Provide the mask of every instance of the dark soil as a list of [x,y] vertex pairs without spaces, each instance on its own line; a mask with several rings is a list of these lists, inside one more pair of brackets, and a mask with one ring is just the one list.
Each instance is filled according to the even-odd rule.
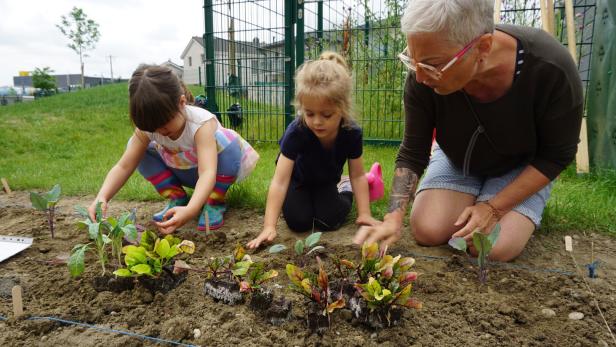
[[[285,297],[293,303],[288,320],[277,326],[271,324],[267,314],[251,309],[249,304],[231,306],[204,294],[205,273],[190,272],[183,282],[166,293],[151,292],[138,282],[132,290],[97,292],[92,284],[101,269],[91,253],[86,258],[86,271],[79,279],[72,279],[65,264],[53,265],[56,259],[65,257],[75,244],[87,242],[87,233],[75,227],[74,205],[87,206],[93,197],[63,197],[56,212],[56,237],[51,239],[45,219],[31,209],[27,192],[17,192],[10,197],[0,192],[0,234],[34,237],[33,246],[0,264],[0,316],[8,320],[0,319],[0,346],[150,346],[154,342],[130,336],[45,320],[31,319],[35,317],[54,317],[188,344],[208,346],[484,346],[594,346],[611,341],[604,323],[593,304],[593,297],[586,289],[563,245],[563,234],[536,232],[522,255],[510,265],[491,264],[486,285],[478,284],[476,270],[468,260],[446,247],[424,248],[416,245],[406,229],[403,237],[388,253],[416,256],[415,269],[421,274],[414,285],[413,295],[424,304],[422,310],[404,310],[397,325],[375,330],[353,322],[352,312],[348,309],[335,310],[331,318],[331,327],[320,336],[307,329],[307,302],[304,297],[287,289],[289,283],[284,270],[286,263],[293,261],[292,248],[296,239],[308,235],[292,233],[280,221],[277,241],[286,244],[290,250],[275,255],[269,254],[266,248],[249,253],[254,261],[264,261],[269,269],[275,269],[281,274],[268,283],[274,294],[274,301],[267,312]],[[208,258],[230,254],[237,242],[244,244],[260,232],[263,218],[257,211],[230,209],[219,235],[206,235],[196,230],[196,221],[188,224],[177,233],[180,238],[193,240],[197,247],[195,253],[184,261],[196,268],[204,268]],[[570,231],[574,239],[574,256],[580,267],[591,262],[590,249],[593,241],[595,259],[602,260],[595,279],[587,279],[612,330],[616,331],[616,240],[612,237],[587,231]],[[339,231],[324,233],[321,240],[327,251],[354,261],[359,260],[359,248],[351,243],[356,227],[348,224]],[[136,206],[139,221],[145,221],[165,203],[161,202],[129,202],[113,201],[108,212],[115,216]],[[23,287],[25,318],[13,319],[11,301],[5,289],[17,283]],[[585,317],[580,320],[572,320],[567,317],[572,312],[581,312]],[[544,314],[543,309],[551,309],[556,315]]]

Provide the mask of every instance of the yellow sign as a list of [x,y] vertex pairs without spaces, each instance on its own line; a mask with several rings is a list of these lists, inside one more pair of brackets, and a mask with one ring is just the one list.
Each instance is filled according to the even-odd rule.
[[19,71],[19,76],[29,76],[30,74],[30,72],[28,71]]

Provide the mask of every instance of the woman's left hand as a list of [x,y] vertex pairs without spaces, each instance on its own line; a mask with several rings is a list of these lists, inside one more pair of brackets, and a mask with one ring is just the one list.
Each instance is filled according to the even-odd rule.
[[359,215],[356,220],[355,223],[360,226],[374,226],[382,223],[382,222],[372,217],[372,216],[368,214],[366,215]]
[[454,224],[456,226],[463,226],[462,229],[452,235],[452,237],[463,237],[468,243],[472,238],[472,233],[478,229],[485,234],[489,234],[498,221],[498,219],[491,207],[487,204],[483,202],[479,202],[472,206],[466,207]]
[[187,221],[194,217],[189,209],[185,206],[178,206],[170,209],[166,212],[163,218],[163,222],[156,222],[154,223],[162,234],[168,234],[172,233],[177,229],[184,225]]

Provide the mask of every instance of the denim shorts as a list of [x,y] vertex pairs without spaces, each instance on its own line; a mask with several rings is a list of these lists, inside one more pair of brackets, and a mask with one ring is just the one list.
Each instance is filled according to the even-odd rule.
[[[418,187],[417,193],[427,189],[445,189],[470,194],[476,197],[477,202],[486,201],[490,199],[502,190],[518,176],[526,166],[526,165],[515,168],[501,176],[495,177],[464,176],[461,169],[456,168],[442,150],[436,144],[427,169]],[[513,210],[527,217],[534,223],[535,227],[539,227],[541,220],[543,211],[549,198],[553,183],[551,181],[548,185],[513,208]]]

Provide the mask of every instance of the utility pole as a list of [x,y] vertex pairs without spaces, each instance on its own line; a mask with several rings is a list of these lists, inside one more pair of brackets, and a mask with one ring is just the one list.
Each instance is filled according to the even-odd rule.
[[113,73],[112,60],[113,56],[111,55],[109,55],[108,58],[109,58],[110,68],[111,83],[113,83]]

